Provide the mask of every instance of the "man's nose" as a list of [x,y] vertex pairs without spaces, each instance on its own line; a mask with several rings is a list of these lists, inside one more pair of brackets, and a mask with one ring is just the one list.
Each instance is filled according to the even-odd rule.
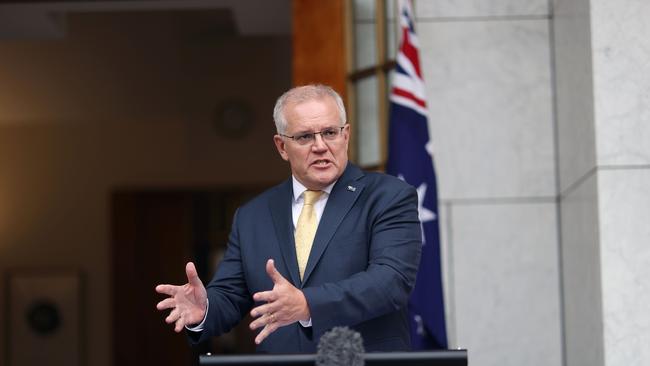
[[320,151],[322,150],[326,150],[327,146],[321,134],[319,133],[314,135],[314,141],[312,145],[312,150]]

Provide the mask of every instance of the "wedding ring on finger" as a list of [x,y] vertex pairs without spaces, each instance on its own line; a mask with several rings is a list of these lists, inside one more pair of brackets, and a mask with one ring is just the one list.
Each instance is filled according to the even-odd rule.
[[270,323],[274,323],[276,320],[275,314],[274,313],[270,313],[272,314],[269,314]]

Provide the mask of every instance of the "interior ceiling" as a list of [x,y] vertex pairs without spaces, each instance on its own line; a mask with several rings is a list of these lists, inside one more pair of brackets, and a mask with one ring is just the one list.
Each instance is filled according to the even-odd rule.
[[289,35],[291,31],[291,0],[110,0],[43,1],[12,1],[0,0],[0,39],[4,40],[19,39],[42,39],[61,38],[65,37],[65,31],[66,15],[71,14],[77,14],[103,12],[128,12],[221,10],[230,15],[225,17],[222,24],[216,24],[215,27],[223,29],[225,33],[235,33],[242,36],[256,36]]

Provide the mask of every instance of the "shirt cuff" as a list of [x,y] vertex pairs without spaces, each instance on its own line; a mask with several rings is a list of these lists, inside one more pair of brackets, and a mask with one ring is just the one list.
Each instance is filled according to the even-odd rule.
[[[209,299],[206,299],[206,307],[205,314],[203,319],[198,325],[194,326],[191,327],[186,325],[185,327],[188,331],[195,332],[202,332],[204,329],[204,325],[207,317],[209,306]],[[311,320],[310,318],[309,325],[310,327],[311,325]]]
[[306,321],[299,320],[300,325],[305,328],[310,327],[312,327],[312,320],[311,318]]

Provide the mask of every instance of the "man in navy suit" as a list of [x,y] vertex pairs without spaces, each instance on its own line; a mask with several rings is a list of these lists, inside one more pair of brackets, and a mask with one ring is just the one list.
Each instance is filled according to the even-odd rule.
[[[231,330],[249,311],[255,319],[249,326],[259,332],[255,339],[258,352],[285,353],[313,353],[322,333],[336,326],[349,326],[362,334],[366,351],[404,351],[410,349],[409,332],[406,305],[416,277],[421,252],[421,235],[417,209],[418,199],[415,189],[397,178],[378,173],[367,173],[348,162],[347,152],[350,133],[342,100],[334,90],[321,84],[292,88],[278,99],[274,111],[277,133],[273,139],[280,155],[291,166],[292,178],[263,193],[237,210],[225,255],[211,282],[204,288],[192,262],[186,265],[188,283],[182,286],[158,285],[156,291],[169,296],[156,305],[159,310],[172,309],[165,320],[179,332],[185,327],[194,343]],[[312,205],[315,235],[305,251],[296,247],[297,230],[304,231],[303,224],[298,225],[303,206]],[[314,203],[305,204],[309,191],[316,191]]]

